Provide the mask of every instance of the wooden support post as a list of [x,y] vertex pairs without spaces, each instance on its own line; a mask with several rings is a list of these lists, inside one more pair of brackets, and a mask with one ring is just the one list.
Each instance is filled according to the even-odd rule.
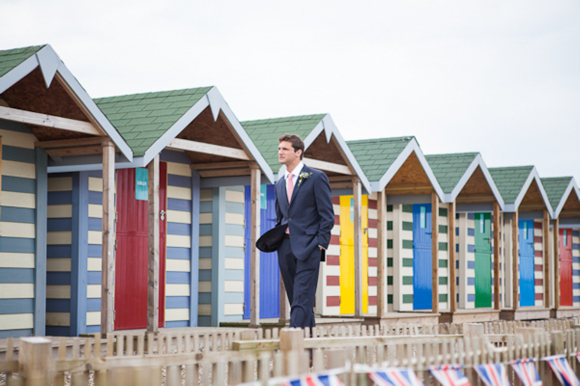
[[156,155],[148,166],[148,293],[147,316],[147,332],[158,332],[159,318],[159,272],[160,268],[159,239],[160,232],[159,215],[160,210],[159,195],[159,176],[160,172],[159,159],[159,155]]
[[552,254],[550,250],[550,215],[547,209],[544,209],[542,226],[543,230],[543,239],[544,279],[544,308],[551,308],[552,304],[551,300],[553,281],[550,274],[552,261],[550,257]]
[[31,386],[38,386],[51,384],[54,368],[54,362],[52,359],[52,340],[41,337],[20,338],[20,343],[18,363],[19,363],[18,370],[19,375],[25,379],[25,384]]
[[385,316],[387,311],[386,277],[386,268],[387,250],[386,246],[387,236],[387,212],[386,208],[387,204],[385,189],[384,189],[377,193],[377,317],[381,318]]
[[456,236],[455,230],[456,208],[456,202],[454,201],[450,203],[448,217],[448,235],[449,268],[449,272],[450,292],[449,297],[450,309],[451,313],[457,312],[457,305],[456,260],[455,236]]
[[516,210],[512,215],[511,221],[512,231],[512,259],[513,263],[512,266],[512,307],[514,311],[518,309],[519,303],[519,239],[519,220],[518,211]]
[[500,234],[501,230],[500,225],[500,209],[499,205],[496,200],[493,204],[493,233],[494,235],[493,240],[494,246],[493,251],[494,259],[493,263],[494,281],[494,309],[499,311],[501,308],[500,296],[501,292],[500,281],[500,248],[501,250],[500,242],[501,244]]
[[553,222],[553,251],[554,273],[554,290],[555,300],[554,305],[555,309],[560,309],[560,268],[559,227],[559,220],[557,217]]
[[362,200],[361,196],[362,192],[361,183],[359,177],[352,177],[353,187],[354,209],[354,255],[355,277],[355,317],[362,317],[362,275],[364,274],[362,271],[362,215],[361,211],[362,207]]
[[432,313],[438,313],[439,291],[438,266],[438,254],[439,244],[438,240],[439,230],[438,224],[439,208],[439,198],[436,192],[431,192],[432,210]]
[[245,219],[251,221],[250,244],[245,247],[250,249],[250,327],[257,328],[260,324],[260,295],[259,291],[260,285],[260,255],[259,250],[255,247],[256,242],[260,236],[260,198],[261,172],[257,165],[252,165],[250,170],[251,174],[251,211],[250,219]]
[[114,331],[114,273],[115,263],[113,258],[115,241],[114,225],[115,219],[114,194],[115,172],[115,148],[112,143],[108,142],[103,144],[103,182],[102,205],[102,264],[101,299],[101,323],[100,327],[102,335]]

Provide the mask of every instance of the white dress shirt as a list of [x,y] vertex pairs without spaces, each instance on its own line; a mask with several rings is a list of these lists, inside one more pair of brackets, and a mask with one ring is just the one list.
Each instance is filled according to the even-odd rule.
[[285,171],[284,177],[286,181],[286,188],[288,185],[288,178],[290,173],[293,175],[292,180],[294,188],[296,188],[296,184],[298,180],[298,178],[304,166],[303,162],[301,160],[298,165],[290,172],[287,169]]

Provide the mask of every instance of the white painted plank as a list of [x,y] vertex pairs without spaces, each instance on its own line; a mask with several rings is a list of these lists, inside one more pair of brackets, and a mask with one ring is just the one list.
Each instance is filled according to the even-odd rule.
[[34,298],[34,284],[30,283],[0,283],[0,299],[6,299],[29,298]]
[[0,330],[32,329],[33,328],[34,322],[32,313],[26,313],[24,314],[0,314]]
[[70,204],[63,204],[61,205],[48,205],[47,208],[47,218],[72,218],[72,205]]
[[30,253],[22,253],[0,252],[0,268],[35,268],[35,255]]

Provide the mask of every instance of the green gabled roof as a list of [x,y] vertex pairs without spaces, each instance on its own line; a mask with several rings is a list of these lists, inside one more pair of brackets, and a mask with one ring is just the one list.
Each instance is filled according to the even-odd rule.
[[295,134],[299,136],[304,140],[327,114],[318,114],[316,115],[311,115],[257,120],[245,121],[241,123],[255,145],[275,173],[279,170],[280,166],[277,155],[278,139],[282,134]]
[[444,193],[451,193],[476,157],[480,154],[476,152],[470,153],[439,154],[433,155],[425,155],[425,157],[428,162]]
[[510,167],[488,168],[491,175],[503,199],[506,204],[511,204],[515,202],[522,189],[524,184],[532,171],[534,167],[532,166],[521,166],[519,167]]
[[362,140],[346,141],[353,154],[369,181],[379,181],[396,159],[414,137],[410,136],[402,137],[385,138]]
[[204,97],[212,87],[198,88],[127,95],[94,99],[97,105],[121,134],[133,151],[135,157],[143,156],[148,149],[189,110],[200,100]]
[[552,177],[550,178],[542,178],[540,179],[548,197],[550,203],[553,209],[556,210],[564,194],[566,189],[569,185],[573,177]]
[[22,63],[27,59],[36,53],[46,45],[40,45],[38,46],[33,46],[13,49],[5,50],[0,50],[0,78],[6,74],[13,69]]

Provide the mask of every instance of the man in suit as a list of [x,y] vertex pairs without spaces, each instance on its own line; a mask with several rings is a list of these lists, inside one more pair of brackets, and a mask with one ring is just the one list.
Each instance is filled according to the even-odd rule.
[[287,224],[286,234],[278,250],[278,257],[281,274],[291,306],[290,327],[315,327],[315,321],[313,308],[318,278],[320,262],[329,246],[331,229],[334,225],[334,215],[330,185],[326,174],[303,164],[304,143],[297,135],[285,134],[279,138],[278,155],[280,163],[285,165],[284,178],[280,178],[276,185],[276,204],[277,226]]

